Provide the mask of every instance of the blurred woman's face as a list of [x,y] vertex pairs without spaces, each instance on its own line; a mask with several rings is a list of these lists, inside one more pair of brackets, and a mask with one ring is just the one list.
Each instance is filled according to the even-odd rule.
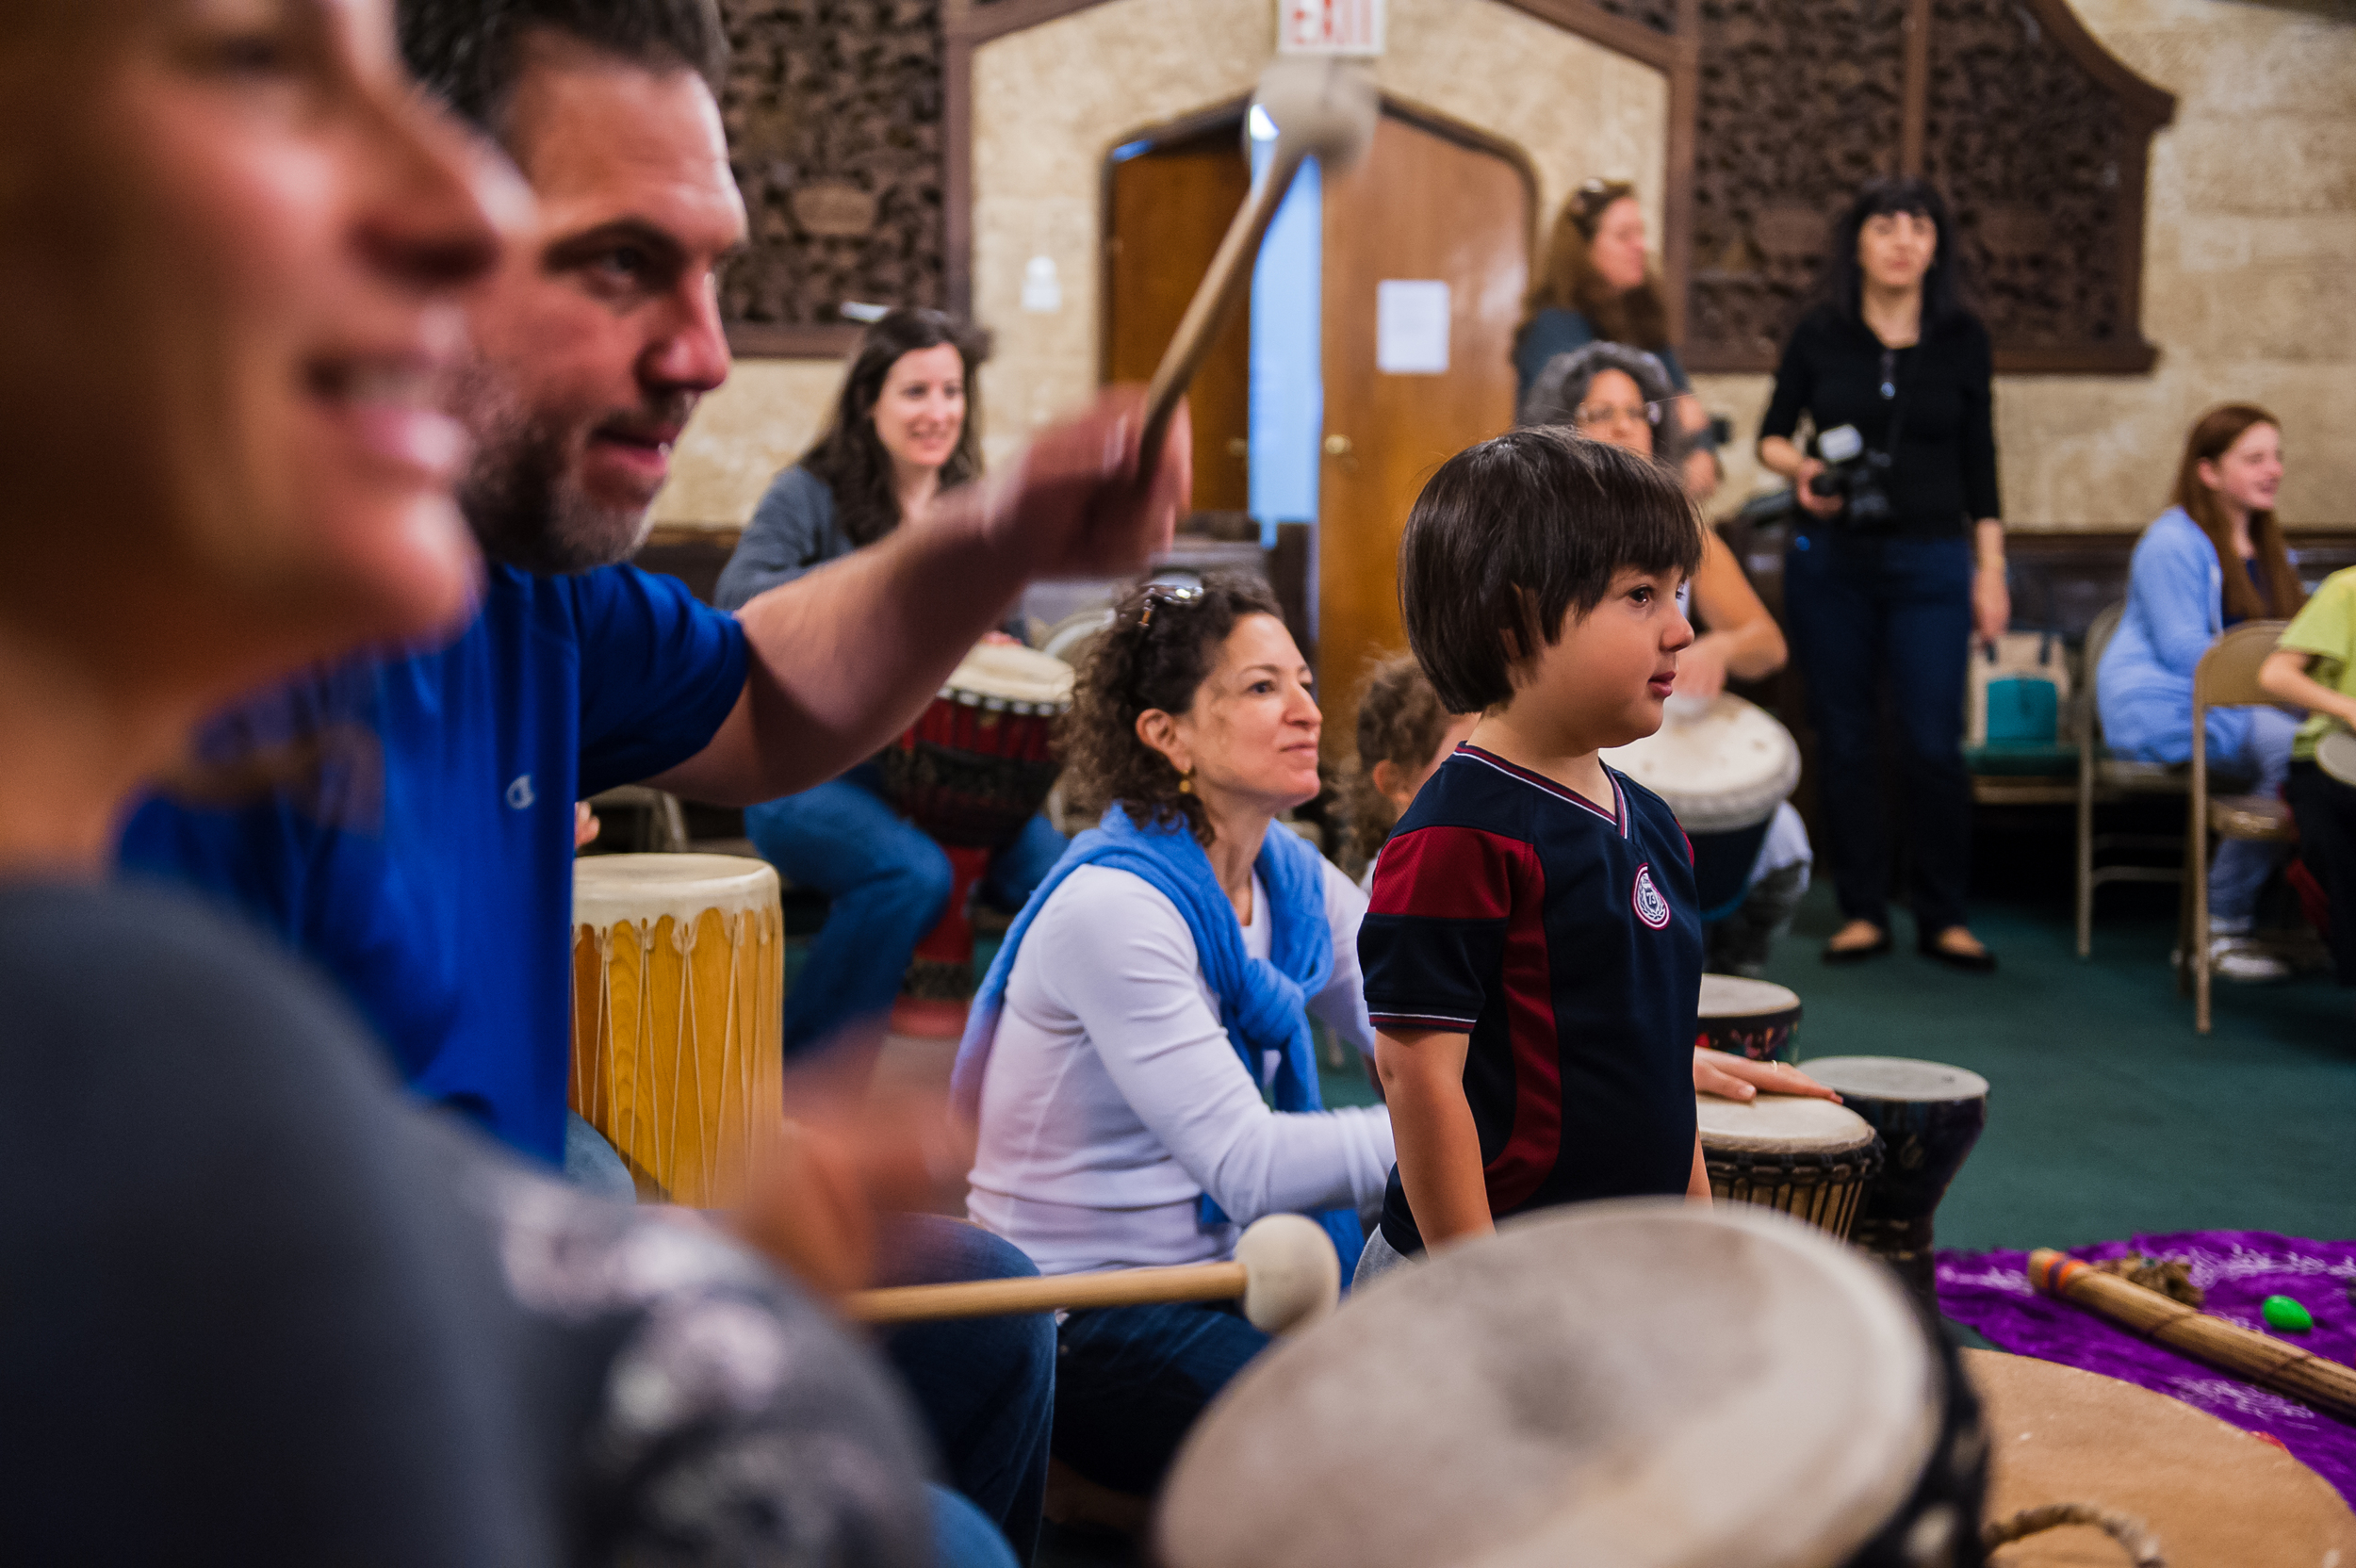
[[880,442],[902,469],[937,470],[953,457],[963,431],[966,410],[963,358],[952,343],[903,353],[890,368],[871,416]]
[[2246,513],[2270,512],[2274,508],[2283,472],[2280,433],[2273,425],[2262,422],[2250,425],[2217,459],[2201,462],[2196,472],[2203,484]]
[[1937,255],[1938,227],[1927,215],[1899,212],[1871,216],[1860,226],[1857,242],[1857,263],[1868,281],[1881,289],[1904,292],[1919,287]]
[[1646,229],[1641,207],[1633,197],[1623,197],[1611,203],[1598,218],[1589,253],[1598,274],[1613,288],[1623,291],[1638,288],[1645,281],[1646,256]]
[[479,567],[450,491],[465,453],[460,427],[439,410],[444,380],[464,343],[457,288],[486,270],[529,197],[412,93],[395,55],[388,0],[8,0],[12,19],[0,23],[0,295],[11,302],[0,330],[0,445],[34,564],[0,588],[0,612],[123,650],[165,650],[187,681],[227,672],[249,678],[368,641],[419,633],[450,621],[468,605]]
[[1624,371],[1608,368],[1593,377],[1579,407],[1573,413],[1579,433],[1594,440],[1635,451],[1649,458],[1654,452],[1654,433],[1650,413],[1637,383]]

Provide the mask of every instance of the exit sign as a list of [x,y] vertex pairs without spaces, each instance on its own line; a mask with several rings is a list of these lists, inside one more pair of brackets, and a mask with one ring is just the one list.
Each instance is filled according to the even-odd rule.
[[1376,56],[1383,53],[1384,0],[1280,0],[1279,51],[1283,53]]

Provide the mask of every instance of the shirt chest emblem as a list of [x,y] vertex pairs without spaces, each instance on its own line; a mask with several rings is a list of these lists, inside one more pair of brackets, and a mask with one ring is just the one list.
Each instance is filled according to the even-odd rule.
[[511,809],[521,810],[527,809],[535,803],[536,797],[530,773],[519,776],[510,783],[504,792],[505,803]]
[[1665,898],[1657,888],[1647,863],[1638,868],[1632,888],[1631,904],[1637,918],[1648,928],[1656,931],[1663,929],[1671,923],[1672,911]]

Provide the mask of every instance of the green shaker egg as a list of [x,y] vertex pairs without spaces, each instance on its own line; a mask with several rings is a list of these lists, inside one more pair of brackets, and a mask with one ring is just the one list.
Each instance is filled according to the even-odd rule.
[[2262,1316],[2268,1326],[2279,1331],[2305,1333],[2313,1329],[2314,1321],[2308,1310],[2297,1300],[2287,1296],[2276,1295],[2266,1298],[2262,1304]]

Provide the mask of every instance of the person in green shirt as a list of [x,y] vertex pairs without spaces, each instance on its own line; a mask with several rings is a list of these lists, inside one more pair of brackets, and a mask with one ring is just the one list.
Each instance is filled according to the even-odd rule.
[[2356,787],[2326,773],[2315,760],[2318,743],[2334,730],[2356,729],[2356,566],[2329,577],[2287,628],[2259,673],[2260,685],[2273,697],[2306,709],[2310,715],[2296,735],[2285,791],[2299,832],[2299,857],[2324,890],[2331,913],[2327,934],[2341,986],[2356,986]]

